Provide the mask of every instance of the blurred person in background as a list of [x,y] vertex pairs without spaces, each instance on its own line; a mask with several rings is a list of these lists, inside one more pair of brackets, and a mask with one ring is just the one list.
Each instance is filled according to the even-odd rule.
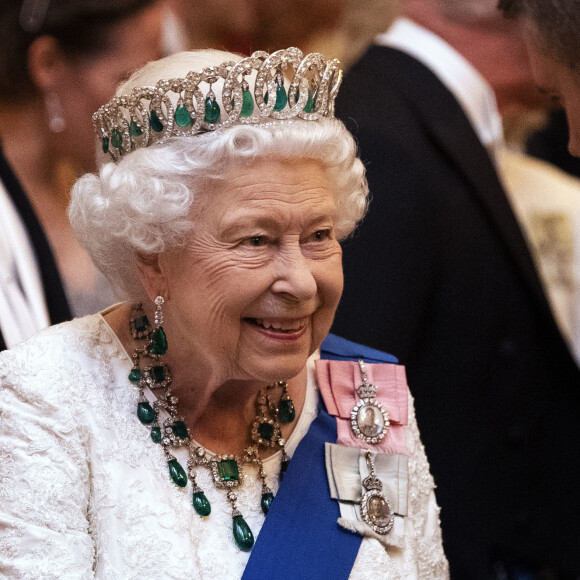
[[503,145],[500,109],[506,114],[515,107],[536,106],[538,100],[515,25],[499,19],[494,1],[426,1],[403,3],[403,15],[346,74],[336,111],[358,139],[372,197],[369,213],[352,240],[344,244],[345,291],[332,329],[339,334],[387,350],[396,348],[405,364],[442,509],[441,515],[444,543],[453,579],[568,578],[580,574],[580,556],[578,550],[580,500],[575,490],[580,473],[578,424],[580,373],[554,317],[527,242],[498,173]]
[[[545,72],[555,75],[553,71],[541,71],[541,68],[550,67],[550,59],[541,60],[542,56],[555,57],[556,71],[561,69],[562,65],[574,68],[577,57],[577,41],[575,27],[578,23],[578,14],[580,7],[577,2],[569,1],[555,4],[551,2],[508,2],[500,4],[507,14],[521,15],[528,47],[538,73],[538,79],[542,87],[546,86]],[[530,153],[554,164],[573,175],[580,176],[580,159],[568,152],[569,132],[566,119],[566,111],[561,108],[563,104],[556,94],[551,104],[555,107],[550,114],[547,124],[528,137],[527,149]],[[548,90],[552,82],[547,82]]]
[[[179,51],[204,48],[209,47],[248,55],[252,53],[255,40],[256,20],[254,0],[197,0],[193,2],[189,0],[167,0],[171,16],[166,23],[167,52],[171,54]],[[275,47],[283,45],[277,43]]]
[[500,0],[499,7],[507,18],[515,20],[523,36],[535,81],[540,89],[553,103],[564,109],[567,115],[569,127],[569,153],[580,158],[580,76],[578,72],[580,57],[580,36],[578,29],[580,22],[580,5],[577,0]]
[[575,176],[580,176],[580,159],[571,155],[568,150],[569,131],[565,111],[558,106],[549,112],[548,118],[534,130],[526,135],[525,146],[525,150],[531,155],[544,160]]
[[69,189],[75,176],[95,169],[92,115],[97,106],[112,95],[117,84],[144,63],[160,56],[163,2],[156,0],[4,0],[0,17],[0,198],[0,349],[10,347],[50,324],[98,310],[110,302],[113,295],[106,280],[94,267],[88,255],[74,238],[66,213]]
[[323,0],[314,4],[306,0],[287,1],[243,0],[233,2],[229,0],[202,0],[194,2],[187,0],[168,0],[174,17],[170,23],[169,51],[201,48],[209,46],[249,55],[257,47],[266,50],[293,43],[304,52],[318,52],[335,54],[345,68],[354,62],[376,34],[386,29],[392,21],[399,8],[400,0],[368,0],[363,3],[353,0]]
[[[507,22],[492,1],[474,4],[446,2],[443,10],[433,0],[407,0],[404,12],[416,22],[427,23],[428,28],[453,47],[482,77],[482,84],[467,83],[455,93],[470,117],[496,166],[502,184],[528,243],[555,318],[576,359],[580,362],[580,182],[554,167],[523,153],[526,133],[549,114],[550,102],[536,87],[528,61],[523,38],[513,23]],[[484,93],[485,82],[492,92]],[[456,86],[464,82],[460,77]]]

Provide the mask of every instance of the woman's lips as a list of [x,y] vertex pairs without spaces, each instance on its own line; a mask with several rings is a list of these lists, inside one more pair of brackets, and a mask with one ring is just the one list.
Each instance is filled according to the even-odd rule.
[[304,329],[309,318],[303,318],[286,319],[274,318],[252,318],[246,319],[251,323],[266,330],[271,331],[290,334]]

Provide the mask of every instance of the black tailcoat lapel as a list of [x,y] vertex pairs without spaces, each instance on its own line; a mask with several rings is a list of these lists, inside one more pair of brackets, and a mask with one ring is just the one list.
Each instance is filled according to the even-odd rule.
[[[547,302],[531,255],[491,160],[485,148],[481,143],[459,104],[451,93],[428,68],[414,58],[401,51],[387,47],[371,47],[367,55],[378,79],[383,79],[406,100],[410,108],[414,110],[424,129],[436,145],[463,174],[465,178],[472,186],[469,190],[477,199],[493,224],[507,251],[511,254],[538,306],[549,320],[553,318]],[[382,50],[390,54],[387,60],[380,56]]]

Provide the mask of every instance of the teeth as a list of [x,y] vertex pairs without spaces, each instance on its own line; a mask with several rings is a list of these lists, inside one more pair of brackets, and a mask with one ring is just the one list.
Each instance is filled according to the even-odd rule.
[[255,319],[256,323],[261,326],[267,329],[271,328],[275,330],[280,330],[284,331],[297,330],[301,328],[304,323],[304,319],[296,319],[288,321],[272,321],[265,319]]

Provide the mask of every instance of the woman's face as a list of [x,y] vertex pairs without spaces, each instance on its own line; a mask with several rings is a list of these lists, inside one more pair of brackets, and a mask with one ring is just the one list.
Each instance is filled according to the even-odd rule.
[[272,381],[292,378],[304,367],[307,358],[319,345],[329,331],[342,290],[341,248],[335,236],[336,207],[330,183],[320,163],[312,160],[286,161],[275,159],[264,159],[232,171],[227,178],[204,193],[202,202],[193,209],[194,231],[186,247],[163,255],[160,262],[167,284],[168,299],[164,308],[169,341],[180,345],[196,361],[209,366],[208,371],[227,380],[255,380]]

